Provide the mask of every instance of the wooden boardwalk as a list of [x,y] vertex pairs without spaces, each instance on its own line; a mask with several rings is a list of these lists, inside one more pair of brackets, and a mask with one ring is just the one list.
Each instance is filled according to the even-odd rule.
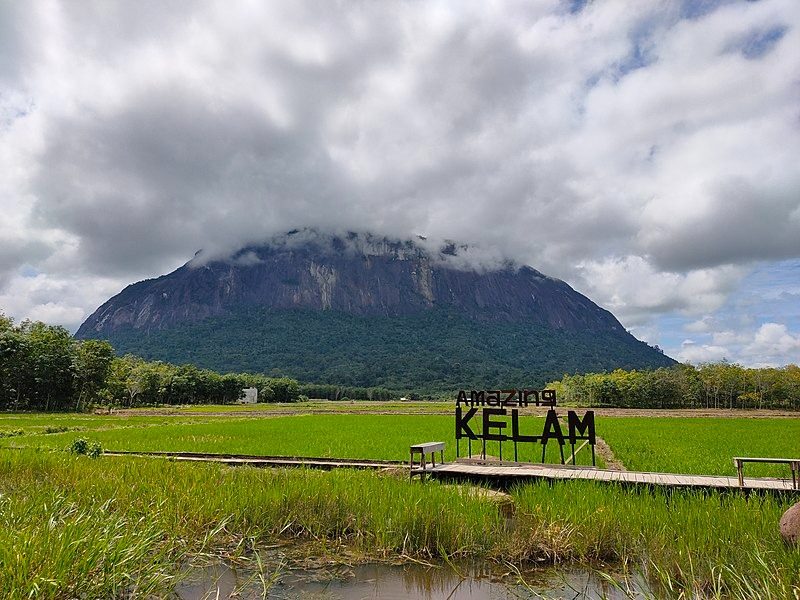
[[[425,474],[438,479],[463,479],[497,481],[550,480],[584,480],[623,484],[623,485],[677,488],[784,492],[799,494],[800,490],[793,489],[791,480],[763,478],[744,478],[744,486],[740,487],[737,477],[622,471],[614,471],[585,467],[539,464],[485,462],[473,459],[461,459],[454,462],[438,464],[434,467],[427,466]],[[422,474],[422,469],[415,468],[413,474]]]
[[[590,467],[504,462],[487,462],[477,459],[460,459],[456,461],[427,467],[425,474],[438,479],[463,479],[493,482],[509,482],[529,480],[587,480],[638,486],[705,489],[781,492],[800,494],[800,490],[793,489],[791,480],[760,478],[744,478],[744,487],[740,487],[737,477],[603,470]],[[105,451],[104,456],[143,456],[190,462],[212,462],[221,464],[275,468],[289,468],[294,467],[324,469],[346,468],[376,470],[404,468],[408,473],[409,463],[398,461],[364,460],[315,457],[295,457],[203,453],[191,452],[159,452]],[[423,473],[422,468],[415,468],[410,472],[414,475]]]
[[139,456],[164,458],[177,461],[194,462],[210,462],[234,465],[278,468],[291,467],[302,467],[328,470],[336,468],[369,469],[376,470],[391,468],[408,468],[408,462],[308,457],[270,456],[185,452],[105,451],[103,456]]

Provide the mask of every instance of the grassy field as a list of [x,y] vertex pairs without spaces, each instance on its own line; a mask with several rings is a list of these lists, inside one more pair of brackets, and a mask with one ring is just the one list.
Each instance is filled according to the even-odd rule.
[[[266,416],[238,409],[223,417],[218,409],[177,414],[73,415],[0,414],[0,430],[20,433],[0,439],[0,589],[4,598],[43,597],[59,598],[162,594],[174,585],[177,566],[189,556],[210,552],[237,556],[279,541],[303,544],[304,552],[316,556],[443,558],[468,557],[525,567],[555,564],[588,564],[603,570],[643,573],[658,596],[714,598],[791,598],[800,596],[800,550],[785,547],[777,534],[777,521],[792,501],[788,498],[635,490],[583,482],[523,485],[511,491],[517,511],[511,527],[490,500],[465,487],[410,483],[404,477],[364,472],[251,469],[127,457],[90,459],[60,452],[78,436],[101,442],[105,449],[198,451],[276,455],[324,456],[405,460],[409,444],[444,439],[450,459],[455,455],[453,416],[409,414],[339,414],[347,409],[337,406],[327,414],[283,415],[276,411]],[[597,429],[628,469],[705,473],[732,473],[732,455],[800,455],[800,419],[597,417]],[[525,430],[540,430],[544,419],[528,416]],[[523,451],[522,460],[539,460],[538,446]],[[557,444],[551,443],[548,460],[557,460]],[[375,404],[376,412],[387,411],[387,405]],[[488,453],[497,455],[497,447],[489,444]]]
[[[598,419],[598,431],[610,445],[615,455],[630,470],[688,473],[693,474],[735,475],[736,471],[732,461],[733,456],[767,457],[800,457],[800,419],[696,418],[636,418],[617,417]],[[789,466],[747,464],[745,474],[750,476],[790,477]]]
[[669,493],[644,493],[586,482],[522,486],[512,491],[516,507],[514,523],[510,527],[494,504],[471,488],[408,482],[405,478],[366,472],[251,469],[128,458],[122,459],[73,457],[66,454],[0,450],[0,587],[4,598],[59,598],[162,594],[173,585],[176,565],[193,554],[219,552],[233,557],[281,540],[306,544],[303,551],[314,556],[385,557],[483,559],[524,569],[551,564],[589,564],[603,570],[642,572],[660,596],[718,598],[792,598],[800,584],[800,551],[787,549],[776,534],[776,522],[789,501],[772,498]]
[[[249,416],[236,410],[230,416],[196,415],[165,416],[153,415],[100,416],[96,415],[0,415],[0,433],[19,429],[28,435],[0,438],[0,445],[64,449],[78,434],[97,442],[109,450],[178,451],[406,460],[409,445],[425,441],[447,441],[447,459],[455,458],[454,422],[452,416],[403,414],[336,414]],[[597,417],[597,432],[608,442],[616,457],[630,470],[719,475],[735,475],[732,456],[800,456],[800,419],[770,418],[752,419],[742,418]],[[748,465],[746,473],[753,476],[789,477],[788,467],[776,465]],[[540,445],[519,444],[519,460],[538,462],[541,457]],[[543,418],[525,416],[525,431],[542,432]],[[552,442],[548,447],[548,461],[558,461],[558,445]],[[68,427],[66,432],[40,435],[47,428]],[[498,444],[489,442],[486,451],[496,457],[499,453]],[[504,457],[513,457],[513,444],[504,442]],[[584,449],[578,461],[587,465],[590,455]],[[466,453],[466,442],[461,440],[462,455]],[[474,443],[473,453],[480,452],[480,444]],[[400,403],[383,406],[385,411]]]
[[146,416],[131,415],[110,417],[102,415],[74,414],[2,414],[0,418],[0,439],[7,437],[16,437],[22,435],[41,435],[54,434],[62,432],[91,431],[110,429],[117,430],[122,429],[181,424],[195,424],[209,420],[201,417],[189,415],[169,417],[156,415]]
[[[231,405],[208,405],[184,406],[166,409],[177,414],[241,413],[285,413],[308,412],[318,413],[325,412],[335,413],[370,412],[398,412],[406,414],[413,413],[452,412],[453,403],[449,401],[337,401],[313,400],[308,402],[296,403],[249,404]],[[152,409],[141,409],[141,412],[152,412]],[[125,412],[136,412],[136,408]]]
[[[453,417],[436,415],[355,415],[331,414],[322,415],[283,416],[268,418],[214,418],[190,423],[169,421],[164,423],[163,418],[152,417],[158,423],[150,426],[113,427],[113,418],[106,419],[106,426],[82,433],[88,439],[99,442],[106,450],[161,451],[191,451],[223,453],[407,460],[409,445],[425,441],[447,440],[446,459],[455,459],[454,426]],[[64,449],[76,436],[76,432],[68,431],[44,436],[25,436],[2,439],[0,445]],[[519,444],[519,460],[541,460],[541,445]],[[544,422],[542,418],[530,417],[523,422],[530,432],[541,432]],[[547,459],[554,462],[559,459],[558,445],[554,442],[547,447]],[[499,445],[495,442],[487,442],[487,454],[499,456]],[[507,442],[503,444],[506,459],[513,456],[513,445]],[[590,454],[585,451],[578,455],[579,463],[590,464]],[[480,444],[472,443],[473,454],[480,452]],[[462,441],[461,452],[467,453],[467,441]]]

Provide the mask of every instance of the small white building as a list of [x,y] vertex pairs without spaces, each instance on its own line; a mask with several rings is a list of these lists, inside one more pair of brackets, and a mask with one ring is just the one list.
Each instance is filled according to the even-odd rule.
[[258,389],[254,387],[248,388],[243,388],[243,395],[238,401],[239,403],[246,404],[254,404],[258,402]]

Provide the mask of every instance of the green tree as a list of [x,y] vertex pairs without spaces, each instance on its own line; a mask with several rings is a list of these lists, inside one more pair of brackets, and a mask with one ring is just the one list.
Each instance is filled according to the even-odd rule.
[[114,358],[114,349],[107,341],[93,340],[87,340],[78,343],[75,350],[73,361],[73,367],[75,375],[75,384],[78,390],[75,408],[78,410],[88,402],[94,401],[98,396],[100,391],[106,386],[111,370],[111,365]]

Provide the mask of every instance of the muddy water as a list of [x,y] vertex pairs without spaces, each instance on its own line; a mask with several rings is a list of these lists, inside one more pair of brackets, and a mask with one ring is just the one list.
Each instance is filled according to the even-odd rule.
[[544,571],[527,577],[522,581],[517,577],[492,578],[476,569],[465,572],[448,567],[431,568],[419,565],[396,566],[381,564],[372,564],[331,569],[302,570],[280,570],[260,576],[254,571],[238,570],[222,563],[191,569],[175,590],[176,597],[182,600],[202,600],[234,598],[241,600],[267,599],[284,600],[305,598],[331,600],[392,599],[455,600],[505,600],[525,598],[570,599],[603,599],[612,600],[650,597],[641,581],[627,583],[622,590],[588,571]]

